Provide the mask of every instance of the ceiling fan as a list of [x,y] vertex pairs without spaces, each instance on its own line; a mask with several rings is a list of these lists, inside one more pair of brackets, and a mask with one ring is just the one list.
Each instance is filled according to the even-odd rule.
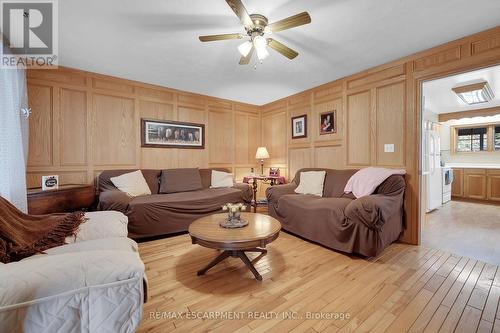
[[[242,56],[239,63],[241,65],[245,65],[249,63],[254,53],[257,52],[257,57],[261,63],[269,54],[267,47],[268,46],[290,59],[294,59],[299,53],[272,38],[265,38],[264,35],[289,29],[310,23],[311,19],[307,12],[303,12],[273,23],[269,24],[268,20],[265,16],[258,14],[249,14],[240,0],[225,0],[238,17],[243,25],[250,39],[241,44],[238,49]],[[205,42],[217,41],[235,39],[241,39],[245,37],[244,34],[238,33],[226,34],[199,36],[200,41]]]

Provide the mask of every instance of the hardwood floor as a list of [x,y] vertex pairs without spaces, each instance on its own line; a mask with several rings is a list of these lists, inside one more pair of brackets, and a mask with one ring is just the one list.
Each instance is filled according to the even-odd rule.
[[[143,320],[138,332],[203,332],[207,331],[222,332],[388,332],[500,332],[500,269],[496,266],[439,250],[401,244],[393,244],[377,258],[365,259],[342,254],[305,241],[282,231],[279,238],[268,246],[269,252],[254,263],[264,278],[259,283],[240,261],[232,258],[216,266],[204,276],[198,277],[195,272],[216,255],[216,251],[191,244],[188,234],[140,244],[140,254],[145,263],[149,282],[149,301],[145,304]],[[341,315],[345,318],[325,318]]]
[[496,265],[500,265],[500,206],[496,205],[456,201],[451,201],[433,212],[426,214],[426,221],[422,225],[422,245],[432,248],[437,248],[452,252],[461,255],[481,260]]

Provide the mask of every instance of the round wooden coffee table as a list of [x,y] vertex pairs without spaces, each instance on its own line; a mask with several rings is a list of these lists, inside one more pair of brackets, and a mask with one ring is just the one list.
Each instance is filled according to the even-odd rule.
[[256,252],[267,253],[266,246],[278,237],[281,226],[280,222],[269,216],[256,213],[241,213],[241,218],[249,222],[247,226],[235,229],[220,228],[219,224],[228,214],[217,214],[208,216],[198,219],[189,225],[189,232],[193,244],[198,244],[205,247],[223,251],[206,266],[197,272],[198,275],[203,275],[211,268],[223,260],[229,257],[239,257],[252,272],[257,280],[261,281],[263,279],[244,252]]

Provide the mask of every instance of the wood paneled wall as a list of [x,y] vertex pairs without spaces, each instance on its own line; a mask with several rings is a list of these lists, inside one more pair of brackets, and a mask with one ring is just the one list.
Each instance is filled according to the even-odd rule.
[[[262,106],[262,139],[263,145],[271,146],[271,166],[280,166],[291,179],[297,170],[304,167],[357,168],[369,166],[378,166],[407,169],[407,188],[405,201],[406,230],[401,240],[416,245],[420,240],[419,216],[419,182],[420,110],[421,82],[427,80],[468,70],[500,63],[500,26],[493,29],[463,38],[368,70],[300,93]],[[338,133],[319,137],[319,113],[336,108],[338,116]],[[308,114],[308,138],[291,139],[291,118],[303,114]],[[394,152],[384,152],[384,144],[394,144]]]
[[[255,152],[261,141],[261,124],[259,107],[165,88],[66,68],[55,70],[31,70],[27,71],[29,103],[33,111],[30,121],[30,144],[27,177],[29,187],[39,187],[41,175],[60,174],[60,183],[92,183],[99,172],[106,169],[137,168],[212,167],[226,167],[233,171],[239,179],[249,172],[251,167],[256,167]],[[206,124],[206,149],[181,149],[141,148],[140,118],[147,118],[193,122]]]

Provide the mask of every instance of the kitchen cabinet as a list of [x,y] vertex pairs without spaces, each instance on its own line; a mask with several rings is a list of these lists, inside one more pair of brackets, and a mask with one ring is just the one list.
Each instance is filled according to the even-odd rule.
[[500,170],[498,169],[491,169],[493,170],[488,170],[487,175],[488,173],[487,182],[487,196],[488,200],[495,201],[500,201]]
[[487,197],[487,178],[486,169],[464,169],[465,195],[466,198],[481,200],[485,200]]
[[460,168],[453,168],[454,176],[454,180],[452,184],[452,197],[475,200],[500,202],[500,169]]
[[463,169],[453,169],[453,173],[452,192],[452,197],[463,197],[464,195],[464,188],[463,173]]

